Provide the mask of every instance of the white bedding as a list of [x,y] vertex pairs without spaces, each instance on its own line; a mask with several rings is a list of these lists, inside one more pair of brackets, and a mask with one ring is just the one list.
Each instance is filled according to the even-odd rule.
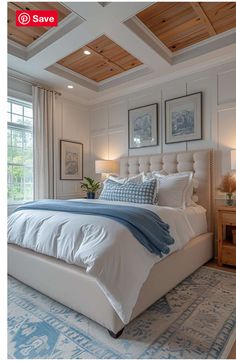
[[[127,228],[121,224],[105,217],[88,215],[80,215],[64,212],[36,210],[23,210],[12,214],[9,218],[8,231],[8,242],[31,249],[37,252],[61,259],[69,263],[86,268],[86,272],[93,275],[124,324],[128,323],[135,305],[141,288],[148,276],[153,265],[162,260],[157,256],[152,254],[138,242]],[[132,203],[130,205],[148,209],[158,214],[162,220],[170,225],[170,232],[175,241],[170,247],[171,253],[184,247],[189,240],[202,233],[207,232],[205,209],[200,206],[188,207],[184,209],[136,204]],[[93,203],[111,203],[107,201],[94,200]],[[115,202],[119,204],[128,205],[123,202]],[[92,202],[84,199],[79,201]]]

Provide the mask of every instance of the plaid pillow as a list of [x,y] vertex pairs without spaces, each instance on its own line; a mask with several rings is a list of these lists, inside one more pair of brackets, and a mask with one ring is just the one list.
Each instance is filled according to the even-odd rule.
[[130,202],[135,203],[149,204],[153,204],[156,194],[156,187],[157,183],[156,179],[152,179],[144,182],[140,184],[134,183],[129,183],[121,184],[108,179],[105,184],[100,196],[99,199],[103,200],[116,201]]

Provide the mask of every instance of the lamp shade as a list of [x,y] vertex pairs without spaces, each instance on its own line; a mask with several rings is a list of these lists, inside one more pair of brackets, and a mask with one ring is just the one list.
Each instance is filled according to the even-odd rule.
[[231,170],[236,170],[236,149],[232,149],[234,150],[231,150]]
[[115,174],[119,172],[119,165],[117,161],[113,160],[96,160],[95,163],[95,172],[98,173]]

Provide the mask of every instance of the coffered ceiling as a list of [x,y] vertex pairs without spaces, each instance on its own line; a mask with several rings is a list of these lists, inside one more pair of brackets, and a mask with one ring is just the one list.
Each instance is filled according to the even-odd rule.
[[15,42],[24,46],[27,46],[31,44],[41,36],[47,32],[50,29],[46,27],[16,27],[15,22],[15,10],[58,10],[58,20],[59,22],[71,13],[69,10],[59,3],[45,2],[8,2],[8,39],[15,41]]
[[[70,92],[86,103],[94,102],[116,94],[121,94],[126,89],[139,89],[156,81],[167,80],[183,74],[188,74],[197,69],[203,69],[222,62],[236,59],[236,2],[158,2],[154,3],[142,2],[74,2],[12,2],[8,4],[8,61],[10,72],[18,72],[22,76],[26,76],[48,86],[53,87],[62,92]],[[60,22],[55,28],[34,27],[15,27],[15,10],[20,8],[27,9],[58,9]],[[66,88],[68,84],[72,84],[74,89],[70,91]]]
[[167,2],[165,3],[162,2],[156,3],[137,14],[138,19],[167,47],[173,52],[175,52],[179,50],[198,43],[215,35],[219,34],[236,27],[236,2],[230,2]]
[[80,49],[57,62],[59,64],[97,82],[113,77],[115,75],[123,73],[128,70],[136,67],[143,63],[137,59],[106,36],[103,35],[95,40],[87,44]]

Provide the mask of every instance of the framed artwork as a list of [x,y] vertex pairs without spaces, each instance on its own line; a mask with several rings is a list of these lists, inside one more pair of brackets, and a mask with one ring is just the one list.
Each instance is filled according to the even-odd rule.
[[198,140],[202,139],[202,92],[198,92],[193,94],[168,100],[165,101],[165,144],[173,143],[189,141]]
[[148,105],[128,110],[128,123],[129,135],[128,133],[129,141],[129,149],[132,149],[145,147],[154,146],[158,145],[158,103]]
[[83,178],[83,144],[81,143],[64,140],[60,140],[60,179],[63,180],[82,180]]

